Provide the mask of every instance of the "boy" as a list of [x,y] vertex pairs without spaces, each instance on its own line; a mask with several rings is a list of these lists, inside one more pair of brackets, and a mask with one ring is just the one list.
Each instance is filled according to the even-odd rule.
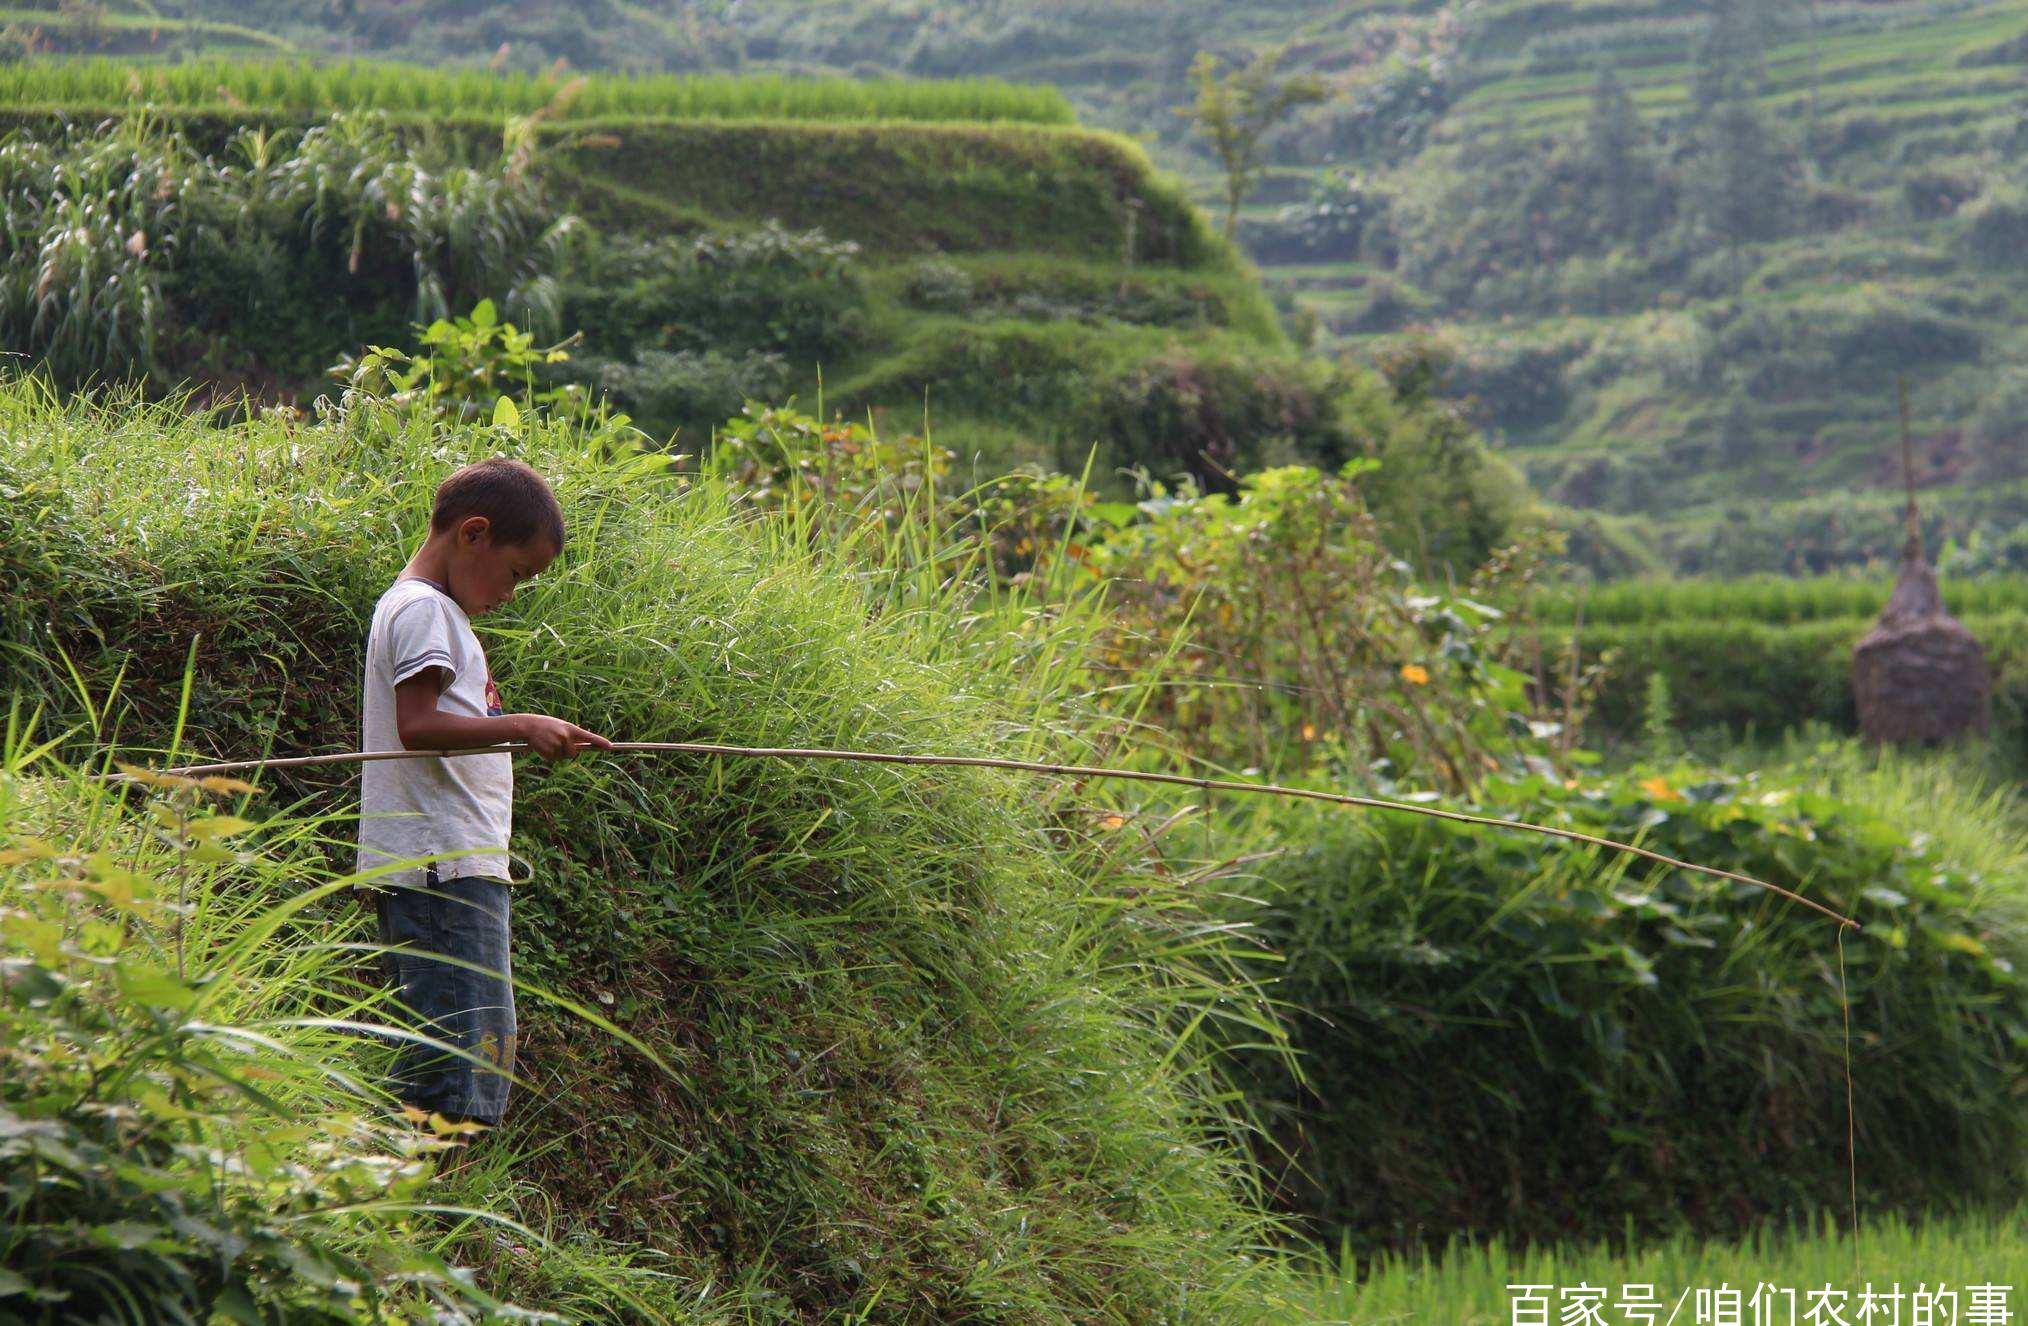
[[[513,774],[511,754],[365,762],[357,859],[361,871],[398,860],[454,853],[433,864],[391,872],[375,881],[380,941],[415,951],[382,955],[401,1005],[425,1021],[422,1032],[482,1059],[483,1065],[406,1042],[398,1060],[396,1088],[405,1104],[461,1122],[497,1125],[506,1102],[517,1033],[509,960],[508,860]],[[442,482],[435,495],[428,538],[376,604],[367,640],[362,713],[362,750],[457,749],[522,740],[549,761],[569,757],[581,746],[612,748],[605,738],[554,716],[505,712],[470,620],[512,600],[516,587],[545,568],[563,549],[564,529],[560,506],[543,477],[523,462],[498,458],[464,466]],[[425,953],[444,954],[471,966],[434,961]]]

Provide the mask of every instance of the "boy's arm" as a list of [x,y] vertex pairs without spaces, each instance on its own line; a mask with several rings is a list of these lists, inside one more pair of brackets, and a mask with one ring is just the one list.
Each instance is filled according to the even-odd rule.
[[545,715],[521,713],[487,717],[453,714],[436,707],[446,671],[438,666],[423,669],[395,685],[397,731],[403,748],[413,750],[448,750],[523,740],[546,759],[570,758],[583,746],[612,749],[610,740],[567,721]]

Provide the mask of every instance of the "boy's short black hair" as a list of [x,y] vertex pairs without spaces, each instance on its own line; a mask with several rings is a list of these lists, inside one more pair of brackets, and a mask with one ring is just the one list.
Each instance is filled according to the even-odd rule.
[[545,536],[559,554],[564,546],[564,522],[559,502],[543,477],[528,464],[511,458],[497,457],[463,466],[443,481],[436,491],[431,521],[432,533],[444,532],[471,515],[487,517],[496,543],[526,545],[538,534]]

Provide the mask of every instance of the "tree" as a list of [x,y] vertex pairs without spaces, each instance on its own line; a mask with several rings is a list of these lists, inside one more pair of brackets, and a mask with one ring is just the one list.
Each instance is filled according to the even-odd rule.
[[1594,85],[1585,138],[1586,155],[1604,199],[1606,231],[1615,239],[1631,239],[1641,248],[1639,195],[1648,184],[1640,157],[1645,132],[1634,102],[1610,66],[1602,66]]
[[1716,450],[1720,463],[1730,468],[1743,467],[1754,458],[1758,450],[1758,440],[1752,416],[1742,395],[1734,394],[1718,423]]
[[1301,76],[1276,82],[1275,73],[1288,48],[1276,47],[1262,53],[1242,68],[1221,77],[1219,58],[1208,52],[1200,52],[1188,72],[1198,98],[1192,106],[1179,108],[1211,142],[1225,172],[1227,205],[1225,232],[1229,239],[1236,233],[1239,207],[1256,185],[1260,172],[1262,139],[1297,106],[1325,100],[1326,90],[1317,79]]
[[1769,0],[1711,0],[1711,18],[1697,49],[1693,99],[1696,119],[1706,118],[1722,103],[1758,96],[1766,87],[1767,77],[1764,53],[1774,36],[1773,5]]
[[1783,202],[1789,183],[1783,155],[1754,101],[1739,96],[1719,104],[1702,131],[1695,169],[1695,190],[1698,210],[1706,227],[1731,255],[1734,287],[1743,279],[1743,250],[1749,243],[1772,237],[1781,227]]

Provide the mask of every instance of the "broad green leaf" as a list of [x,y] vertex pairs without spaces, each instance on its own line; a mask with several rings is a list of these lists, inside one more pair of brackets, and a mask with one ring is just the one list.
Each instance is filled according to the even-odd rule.
[[47,966],[54,966],[58,961],[63,933],[61,924],[24,913],[13,913],[0,920],[0,932],[12,943],[18,945],[34,955],[38,961]]
[[116,969],[116,980],[124,996],[150,1007],[186,1011],[196,1002],[200,994],[168,972],[124,962]]

